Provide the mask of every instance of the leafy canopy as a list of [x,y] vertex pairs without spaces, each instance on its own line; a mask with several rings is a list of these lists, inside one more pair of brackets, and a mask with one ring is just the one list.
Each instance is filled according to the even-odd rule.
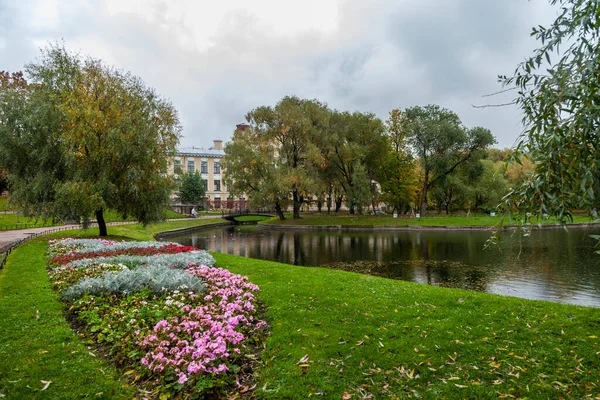
[[600,138],[597,133],[600,126],[600,42],[600,2],[587,0],[550,0],[551,4],[559,6],[560,12],[556,20],[548,27],[539,26],[533,29],[532,34],[540,43],[540,47],[528,58],[518,66],[512,76],[501,76],[500,80],[507,87],[519,90],[515,101],[522,111],[525,129],[513,158],[517,163],[521,154],[528,154],[535,166],[533,174],[520,186],[515,188],[506,199],[504,206],[509,213],[517,211],[540,215],[547,214],[554,215],[564,220],[572,219],[571,210],[575,208],[596,210],[599,202],[600,184]]
[[182,203],[197,203],[204,197],[206,192],[205,187],[205,182],[198,171],[188,171],[180,176],[181,183],[179,189],[180,199]]
[[13,201],[22,208],[26,215],[81,220],[86,224],[93,213],[98,220],[101,235],[107,234],[102,212],[110,207],[125,216],[131,215],[144,224],[164,219],[173,180],[166,175],[168,158],[173,155],[180,136],[180,127],[176,110],[137,77],[105,65],[99,60],[71,53],[60,44],[53,44],[42,50],[40,58],[25,68],[30,83],[25,90],[0,89],[0,165],[9,170],[9,184]]

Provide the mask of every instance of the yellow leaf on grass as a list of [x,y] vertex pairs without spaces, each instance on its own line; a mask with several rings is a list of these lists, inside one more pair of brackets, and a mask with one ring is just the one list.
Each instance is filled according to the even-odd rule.
[[129,375],[135,372],[135,370],[128,370],[130,371],[126,371],[123,375]]

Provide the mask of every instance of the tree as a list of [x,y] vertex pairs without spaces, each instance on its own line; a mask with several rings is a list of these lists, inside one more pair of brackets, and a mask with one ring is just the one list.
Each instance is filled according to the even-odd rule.
[[[386,142],[383,123],[374,114],[357,112],[351,113],[346,112],[332,111],[327,131],[320,137],[316,138],[321,155],[321,175],[326,179],[334,179],[342,190],[341,194],[345,195],[351,213],[354,213],[355,206],[360,203],[359,199],[352,198],[358,193],[362,193],[362,189],[356,188],[357,184],[364,185],[368,180],[367,189],[371,189],[370,181],[375,180],[381,160],[389,150]],[[359,174],[361,182],[355,181],[356,171],[360,166],[364,171],[364,180],[362,176],[363,172]]]
[[347,194],[348,202],[351,210],[356,210],[359,215],[362,215],[364,205],[368,205],[371,201],[372,197],[371,186],[371,181],[367,175],[365,167],[361,164],[358,164],[354,169],[352,176],[353,184]]
[[483,168],[479,177],[474,184],[474,202],[473,204],[475,211],[484,206],[487,210],[495,209],[502,199],[509,192],[509,186],[504,174],[505,162],[501,161],[495,162],[491,160],[481,160],[480,162]]
[[418,194],[418,183],[417,166],[410,152],[407,134],[406,119],[403,113],[399,109],[395,109],[390,112],[390,117],[386,122],[386,133],[390,150],[386,155],[382,156],[377,177],[381,190],[381,200],[392,207],[394,211],[402,212],[409,207],[413,207],[417,200]]
[[181,182],[179,189],[181,203],[198,203],[205,195],[205,182],[198,171],[193,172],[189,171],[180,176]]
[[496,141],[489,130],[481,127],[477,127],[469,129],[464,128],[458,116],[453,112],[435,105],[428,105],[424,107],[416,106],[406,110],[407,128],[413,147],[420,160],[424,173],[421,200],[421,216],[426,213],[428,191],[436,182],[450,174],[460,165],[470,159],[484,156],[482,151]]
[[271,147],[275,160],[276,170],[272,171],[274,181],[269,183],[277,193],[273,198],[280,198],[279,191],[286,187],[291,194],[293,205],[293,218],[298,220],[301,206],[308,195],[314,191],[315,183],[314,162],[318,156],[318,152],[314,143],[317,137],[321,136],[328,126],[329,118],[329,113],[326,107],[316,100],[307,100],[294,97],[284,97],[275,107],[261,106],[249,112],[246,118],[251,127],[252,134],[261,136],[267,145]]
[[254,207],[273,207],[281,221],[285,219],[283,211],[286,207],[289,196],[289,188],[283,185],[284,179],[278,179],[279,174],[274,147],[266,137],[251,129],[241,130],[237,128],[233,135],[233,139],[225,148],[225,156],[222,163],[223,169],[227,171],[225,182],[229,187],[232,195],[248,194],[250,205]]
[[82,220],[86,227],[91,215],[95,213],[101,237],[107,235],[103,211],[109,207],[125,216],[131,215],[144,224],[164,219],[173,183],[166,173],[168,160],[174,153],[179,137],[180,127],[176,111],[169,102],[162,99],[138,78],[105,65],[99,59],[85,58],[69,52],[61,44],[53,44],[43,50],[39,61],[26,65],[29,84],[25,90],[2,89],[0,96],[0,165],[8,170],[12,201],[23,208],[25,215]]
[[518,95],[515,101],[523,113],[524,132],[520,139],[514,159],[518,160],[520,154],[527,153],[535,165],[535,171],[524,184],[513,189],[503,206],[510,213],[517,211],[528,212],[532,215],[548,214],[556,216],[562,220],[572,219],[571,210],[575,208],[590,209],[594,215],[600,191],[600,152],[600,138],[598,134],[600,123],[600,62],[600,2],[583,0],[550,0],[551,4],[560,6],[560,12],[556,20],[548,27],[535,27],[531,34],[542,44],[523,63],[519,64],[512,76],[499,76],[505,87],[517,89]]

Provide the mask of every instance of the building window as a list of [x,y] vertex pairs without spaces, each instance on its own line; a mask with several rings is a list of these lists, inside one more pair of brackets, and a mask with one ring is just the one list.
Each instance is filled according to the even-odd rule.
[[175,159],[174,162],[174,173],[178,174],[182,172],[182,169],[181,160]]
[[204,174],[208,174],[208,162],[206,161],[201,161],[201,173]]
[[208,181],[206,180],[201,181],[203,182],[203,184],[205,192],[208,191]]
[[221,184],[220,180],[214,180],[214,191],[217,192],[221,190]]
[[220,161],[214,161],[214,174],[221,174],[221,172]]
[[187,172],[195,172],[195,164],[194,160],[188,160],[187,163]]

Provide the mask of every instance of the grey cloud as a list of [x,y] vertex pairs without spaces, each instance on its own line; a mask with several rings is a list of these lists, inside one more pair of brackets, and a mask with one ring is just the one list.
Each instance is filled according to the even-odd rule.
[[[480,96],[501,89],[495,80],[498,74],[511,73],[518,62],[524,58],[535,44],[527,37],[532,24],[550,20],[552,13],[542,0],[529,2],[518,0],[495,1],[465,0],[430,1],[418,0],[348,0],[340,4],[337,30],[328,33],[318,32],[276,36],[250,11],[235,10],[226,15],[211,40],[212,46],[203,50],[194,50],[193,13],[175,23],[166,19],[165,2],[151,2],[152,22],[139,16],[126,14],[108,15],[98,3],[71,9],[61,9],[61,26],[50,32],[32,32],[24,24],[0,25],[0,37],[9,39],[9,45],[0,51],[0,69],[21,69],[23,64],[34,59],[37,54],[33,40],[42,38],[57,39],[64,37],[67,45],[82,46],[81,51],[98,56],[107,52],[116,66],[139,76],[163,96],[169,98],[180,112],[184,130],[183,146],[211,146],[213,138],[228,141],[236,124],[243,121],[247,112],[260,105],[273,105],[286,95],[316,98],[335,108],[343,110],[373,112],[384,120],[392,108],[435,103],[455,110],[467,126],[480,125],[490,128],[498,138],[501,146],[511,146],[520,130],[518,111],[513,108],[473,109],[470,104],[485,102]],[[20,21],[28,7],[15,3],[8,7],[0,2],[0,20]],[[501,102],[508,98],[486,99]]]

